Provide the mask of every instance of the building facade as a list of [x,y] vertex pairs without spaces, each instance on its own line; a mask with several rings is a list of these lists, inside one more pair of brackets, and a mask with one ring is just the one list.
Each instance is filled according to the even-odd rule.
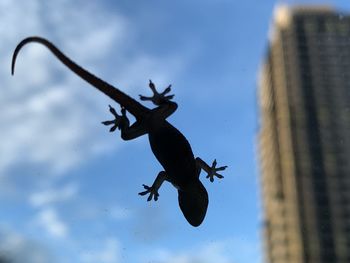
[[264,251],[267,263],[350,263],[350,16],[338,13],[327,7],[278,7],[276,11],[270,35],[269,47],[260,73],[259,86],[260,119],[259,142],[259,152],[262,190]]

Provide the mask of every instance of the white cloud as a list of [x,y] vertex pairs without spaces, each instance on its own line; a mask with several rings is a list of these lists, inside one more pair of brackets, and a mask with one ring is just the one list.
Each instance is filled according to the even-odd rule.
[[0,256],[9,262],[14,263],[20,263],[24,262],[29,263],[40,263],[55,262],[51,254],[48,249],[44,245],[28,239],[14,230],[9,228],[2,225],[0,228]]
[[[48,1],[35,0],[27,1],[0,0],[0,53],[2,58],[0,62],[0,137],[1,141],[0,156],[0,195],[21,193],[22,197],[29,193],[29,204],[39,210],[35,217],[35,227],[47,233],[50,237],[71,240],[70,228],[64,220],[64,216],[53,206],[58,202],[70,200],[77,194],[78,188],[77,184],[69,184],[61,188],[54,186],[55,176],[64,174],[80,164],[89,162],[95,156],[117,148],[118,140],[108,136],[108,130],[99,123],[109,117],[106,97],[92,88],[61,65],[50,52],[41,45],[36,44],[28,45],[22,50],[17,59],[15,76],[10,75],[12,53],[17,43],[25,37],[32,35],[43,36],[53,42],[76,61],[97,75],[112,83],[116,82],[125,92],[137,86],[145,87],[143,91],[137,91],[136,95],[147,91],[148,77],[167,83],[181,67],[181,59],[174,57],[161,58],[146,54],[137,54],[139,43],[135,43],[132,35],[137,33],[127,18],[114,11],[102,10],[100,3],[92,4],[81,0],[75,1],[66,0]],[[104,258],[106,262],[115,262],[118,256],[111,251],[119,245],[114,240],[106,242],[105,247],[93,254],[95,258]],[[117,220],[129,218],[131,213],[114,206],[110,211],[110,216]],[[39,187],[44,179],[50,187],[44,191]],[[16,218],[21,225],[28,218]],[[38,171],[25,170],[34,167]],[[85,261],[89,261],[89,256],[85,256]],[[33,192],[33,188],[40,191]]]
[[121,249],[120,244],[118,240],[114,238],[107,238],[102,245],[102,247],[96,247],[91,250],[83,252],[81,255],[81,262],[86,263],[93,263],[97,262],[102,263],[117,263],[121,262]]
[[[97,4],[66,0],[42,2],[38,0],[26,1],[16,1],[0,0],[0,15],[1,19],[0,34],[0,52],[4,59],[0,61],[0,74],[2,94],[0,98],[0,137],[2,141],[2,157],[0,161],[0,174],[4,175],[10,169],[24,163],[45,167],[47,175],[61,174],[98,154],[115,149],[118,145],[118,140],[110,141],[106,129],[100,125],[101,116],[108,116],[106,97],[92,88],[62,66],[47,49],[40,45],[34,44],[25,47],[18,56],[15,77],[10,77],[10,68],[12,53],[16,44],[23,38],[30,35],[41,35],[51,40],[76,61],[96,74],[117,83],[124,91],[141,85],[146,88],[149,76],[164,83],[180,70],[182,63],[180,58],[176,57],[157,58],[147,54],[138,54],[135,41],[135,48],[132,47],[133,35],[137,33],[127,18],[117,13],[104,10]],[[130,48],[135,51],[130,53]]]
[[116,220],[123,220],[128,219],[132,216],[132,212],[131,211],[119,206],[115,206],[111,208],[110,213],[111,217]]
[[154,251],[153,258],[154,258],[153,262],[158,263],[213,263],[211,262],[220,263],[239,263],[243,262],[256,263],[260,262],[258,256],[258,251],[257,244],[243,239],[226,239],[228,240],[214,241],[192,247],[187,250],[172,252],[166,249],[161,249]]
[[194,250],[178,252],[179,253],[172,253],[168,251],[157,251],[158,259],[157,263],[213,263],[211,262],[220,263],[234,263],[235,261],[224,251],[224,247],[221,245],[215,244],[210,244],[199,247]]
[[[34,34],[38,34],[65,44],[62,48],[73,54],[76,59],[89,64],[98,64],[97,59],[107,59],[116,40],[125,36],[126,32],[122,30],[123,18],[116,14],[98,14],[96,8],[88,5],[80,5],[67,0],[47,2],[44,6],[39,0],[27,1],[10,1],[0,0],[1,17],[0,36],[2,40],[0,44],[0,52],[4,58],[0,63],[0,74],[2,93],[0,100],[0,136],[3,143],[1,149],[3,153],[0,162],[0,171],[2,175],[9,169],[21,163],[31,163],[46,166],[48,174],[60,174],[98,153],[111,149],[107,137],[102,136],[103,131],[100,125],[99,115],[107,109],[98,103],[102,95],[96,99],[91,98],[92,90],[85,93],[79,93],[79,88],[88,85],[81,81],[67,70],[62,70],[62,66],[54,58],[43,46],[34,44],[24,48],[19,55],[16,67],[16,73],[14,77],[10,76],[10,66],[12,53],[15,46],[23,37]],[[14,26],[11,30],[3,25]]]
[[30,195],[29,200],[30,204],[35,207],[38,207],[46,205],[50,205],[54,203],[70,200],[75,197],[78,192],[78,185],[73,183],[72,183],[65,185],[63,188],[59,189],[54,189],[54,188],[42,190],[43,191],[38,191]]
[[55,209],[53,208],[45,208],[37,215],[36,222],[37,225],[42,228],[50,235],[55,238],[64,238],[67,236],[68,232],[68,227],[59,217]]
[[[87,221],[101,222],[107,219],[115,222],[118,221],[128,220],[134,217],[135,213],[134,209],[127,206],[121,206],[115,203],[115,199],[112,204],[101,203],[97,198],[93,199],[83,197],[79,195],[79,196],[73,199],[70,203],[74,208],[71,216],[80,220],[84,221],[89,220]],[[62,201],[67,201],[65,200],[59,200]]]
[[[172,219],[167,217],[165,210],[160,206],[156,206],[158,205],[154,203],[150,203],[146,206],[144,206],[138,210],[135,211],[135,218],[139,218],[137,219],[133,228],[134,238],[139,242],[147,244],[154,243],[164,238],[168,235],[176,232],[171,223]],[[146,223],[147,226],[145,226],[145,221]]]

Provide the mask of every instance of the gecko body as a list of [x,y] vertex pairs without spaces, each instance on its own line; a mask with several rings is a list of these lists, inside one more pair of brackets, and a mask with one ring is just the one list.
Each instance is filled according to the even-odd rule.
[[[224,170],[227,166],[217,167],[215,159],[211,167],[199,158],[195,158],[190,145],[184,135],[166,120],[177,108],[177,104],[171,100],[174,95],[165,95],[171,91],[171,86],[168,86],[162,93],[158,93],[152,81],[150,81],[149,86],[153,92],[153,97],[140,96],[141,100],[149,100],[159,107],[151,109],[144,106],[118,89],[92,74],[77,64],[61,52],[57,47],[47,40],[43,38],[34,36],[23,39],[17,46],[13,54],[11,71],[13,75],[17,56],[22,47],[31,42],[36,42],[45,46],[66,66],[72,71],[91,85],[111,98],[121,106],[121,115],[112,107],[108,108],[116,119],[102,122],[105,125],[112,125],[110,131],[120,130],[122,140],[130,140],[146,134],[148,135],[151,148],[155,156],[165,170],[160,172],[151,186],[143,185],[145,189],[140,195],[144,195],[149,194],[147,201],[157,200],[159,196],[158,190],[164,181],[170,182],[177,188],[178,194],[178,200],[180,208],[188,222],[193,226],[199,226],[205,218],[209,200],[207,191],[199,179],[201,169],[206,171],[211,182],[213,182],[214,177],[222,178],[224,177],[216,172]],[[134,116],[136,120],[131,126],[125,112],[128,112]]]

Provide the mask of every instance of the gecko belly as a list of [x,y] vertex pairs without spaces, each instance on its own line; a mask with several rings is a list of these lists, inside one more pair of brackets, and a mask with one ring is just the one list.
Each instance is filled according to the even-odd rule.
[[178,131],[175,127],[166,122],[157,129],[151,130],[149,133],[149,139],[152,150],[158,161],[160,162],[168,176],[170,181],[178,188],[185,184],[196,176],[196,166],[193,153],[189,143],[182,133]]

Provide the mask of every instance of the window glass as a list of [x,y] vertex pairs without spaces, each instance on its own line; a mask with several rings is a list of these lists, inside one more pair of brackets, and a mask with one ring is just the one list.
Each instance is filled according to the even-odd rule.
[[[113,263],[130,262],[183,263],[196,262],[207,263],[346,262],[350,262],[349,205],[350,106],[350,8],[348,0],[323,1],[272,1],[195,0],[191,1],[79,1],[0,0],[0,83],[2,89],[0,103],[0,262],[44,263],[49,262]],[[17,54],[15,65],[11,65],[15,48],[24,39]]]

